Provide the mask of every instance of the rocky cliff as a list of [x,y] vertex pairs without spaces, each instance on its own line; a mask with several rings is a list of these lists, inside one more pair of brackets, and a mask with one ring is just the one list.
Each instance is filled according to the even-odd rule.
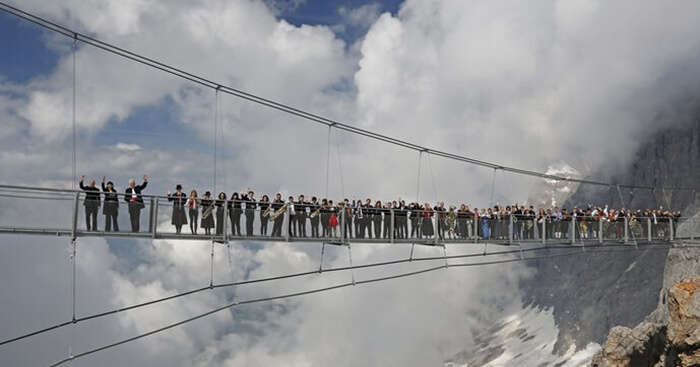
[[591,365],[595,367],[661,366],[700,366],[700,248],[677,248],[669,251],[665,267],[663,284],[657,308],[642,322],[634,328],[619,326],[612,328],[601,350],[593,359]]
[[[642,144],[629,168],[621,170],[606,166],[592,175],[597,178],[604,177],[611,182],[623,184],[630,183],[647,186],[654,186],[655,190],[629,189],[621,189],[619,193],[615,186],[608,187],[581,185],[575,194],[570,197],[567,206],[610,203],[615,207],[623,207],[641,208],[662,206],[676,210],[682,210],[686,214],[694,214],[700,205],[700,190],[682,190],[660,189],[664,187],[695,188],[700,187],[700,117],[660,131]],[[606,172],[620,172],[611,175]]]

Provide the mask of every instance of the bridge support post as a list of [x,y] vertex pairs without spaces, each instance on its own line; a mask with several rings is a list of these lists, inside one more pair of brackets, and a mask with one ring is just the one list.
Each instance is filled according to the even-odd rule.
[[624,242],[626,245],[629,241],[629,222],[627,217],[624,217]]
[[150,218],[151,228],[152,237],[154,240],[157,236],[157,222],[158,214],[159,198],[155,197],[157,198],[151,198],[151,211],[152,217]]
[[77,236],[77,227],[79,208],[80,196],[80,192],[76,192],[76,194],[74,200],[73,220],[72,221],[71,236],[73,240],[74,242]]
[[390,211],[390,243],[392,243],[393,245],[395,238],[395,213],[393,207]]
[[509,220],[508,235],[509,245],[512,245],[513,243],[513,224],[514,226],[513,213],[509,214]]
[[650,244],[652,241],[651,218],[647,217],[647,239]]

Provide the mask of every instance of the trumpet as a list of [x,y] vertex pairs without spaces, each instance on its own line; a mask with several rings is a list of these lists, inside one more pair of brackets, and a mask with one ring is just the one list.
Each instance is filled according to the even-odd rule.
[[289,204],[290,203],[285,203],[285,204],[274,212],[270,217],[270,218],[274,220],[286,211]]

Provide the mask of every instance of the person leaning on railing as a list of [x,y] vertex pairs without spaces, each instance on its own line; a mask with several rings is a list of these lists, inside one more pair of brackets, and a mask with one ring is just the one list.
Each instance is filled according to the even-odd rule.
[[129,179],[129,187],[126,187],[124,199],[128,204],[131,224],[132,232],[140,232],[140,216],[141,210],[145,207],[141,193],[147,187],[148,175],[143,175],[143,183],[140,185],[136,185],[134,179]]
[[95,185],[95,180],[91,180],[88,187],[84,185],[85,176],[81,176],[81,180],[79,184],[80,189],[86,191],[84,204],[85,208],[86,229],[89,231],[97,231],[97,214],[99,209],[100,203],[100,194],[99,190]]
[[104,193],[104,200],[103,213],[105,217],[105,231],[109,233],[112,229],[112,225],[115,232],[119,232],[118,219],[117,221],[119,204],[118,194],[116,189],[115,189],[112,181],[108,181],[105,186],[105,176],[102,176],[101,188]]

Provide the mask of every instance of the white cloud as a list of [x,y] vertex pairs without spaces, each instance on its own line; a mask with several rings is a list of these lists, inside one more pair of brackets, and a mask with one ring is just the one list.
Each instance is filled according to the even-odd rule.
[[[645,2],[560,1],[536,4],[507,1],[407,1],[396,16],[377,13],[376,4],[345,11],[348,20],[370,27],[356,49],[348,47],[325,26],[294,26],[280,19],[261,1],[196,1],[57,2],[23,1],[19,6],[117,44],[212,79],[364,127],[437,148],[527,168],[542,169],[560,161],[584,173],[608,162],[625,162],[644,136],[674,119],[655,121],[657,111],[672,112],[677,96],[698,90],[698,2],[679,1],[668,4]],[[508,307],[518,307],[517,279],[528,271],[495,267],[475,270],[456,270],[265,305],[243,307],[90,359],[87,364],[238,365],[417,365],[436,364],[471,342],[470,325],[490,325],[493,315],[483,312],[496,293]],[[78,171],[95,178],[105,174],[122,188],[129,177],[152,176],[147,193],[162,193],[179,181],[187,188],[211,189],[214,93],[82,45],[78,52]],[[226,95],[220,95],[218,187],[230,191],[249,186],[260,192],[324,194],[328,130]],[[71,58],[65,43],[56,69],[23,85],[2,84],[0,99],[1,182],[70,187]],[[137,253],[124,260],[102,241],[80,241],[81,311],[117,307],[209,283],[208,245],[204,243],[136,242]],[[64,242],[33,239],[20,247],[0,246],[3,305],[2,330],[6,337],[65,318],[68,308]],[[415,198],[418,154],[333,130],[331,145],[329,197]],[[293,282],[281,282],[262,287],[239,287],[232,292],[210,293],[83,326],[76,333],[76,351],[110,342],[225,303],[231,296],[246,298],[317,287],[348,280],[348,274],[326,274]],[[316,268],[319,248],[276,244],[254,251],[235,244],[233,270],[228,266],[226,249],[217,247],[215,279],[245,279]],[[480,206],[489,201],[492,172],[424,156],[418,194],[423,200],[465,201]],[[132,141],[128,135],[103,129],[124,123],[140,107],[151,107],[172,100],[179,113],[169,126],[185,129],[184,139],[155,135],[149,144]],[[7,348],[0,355],[0,364],[42,364],[66,355],[65,333]],[[70,203],[53,211],[36,205],[0,207],[1,220],[56,224],[70,208]],[[498,173],[497,198],[522,201],[536,181]],[[353,247],[356,263],[408,256],[408,248],[395,246]],[[331,249],[326,265],[347,265],[345,249]],[[33,281],[49,291],[43,294],[21,291]],[[370,269],[355,275],[361,277],[387,273]],[[3,245],[17,244],[22,240],[2,238]],[[134,268],[121,266],[127,261],[139,262]],[[426,254],[435,249],[417,249]]]

